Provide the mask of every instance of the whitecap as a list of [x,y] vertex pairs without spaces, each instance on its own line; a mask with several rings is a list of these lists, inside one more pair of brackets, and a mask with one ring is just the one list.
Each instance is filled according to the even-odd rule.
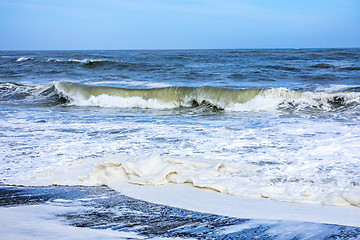
[[17,59],[16,62],[22,62],[30,60],[34,60],[34,58],[30,57],[21,57]]

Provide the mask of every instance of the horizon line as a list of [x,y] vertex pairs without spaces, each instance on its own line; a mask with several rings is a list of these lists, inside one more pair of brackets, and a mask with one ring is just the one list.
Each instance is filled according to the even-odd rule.
[[111,49],[0,49],[0,51],[162,51],[183,50],[276,50],[278,49],[287,50],[316,49],[356,49],[360,48],[360,46],[356,47],[276,47],[270,48],[272,47],[256,48],[141,48],[135,49],[137,48]]

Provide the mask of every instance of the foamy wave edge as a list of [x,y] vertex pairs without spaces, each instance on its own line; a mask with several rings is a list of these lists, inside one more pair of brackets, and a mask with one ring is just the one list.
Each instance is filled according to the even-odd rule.
[[[350,185],[345,187],[332,184],[315,185],[311,181],[295,182],[289,181],[285,184],[273,184],[269,181],[257,180],[257,172],[260,166],[239,162],[213,162],[204,159],[194,158],[165,157],[157,154],[145,156],[131,156],[118,154],[99,159],[89,159],[75,162],[30,176],[22,176],[17,179],[10,180],[12,184],[45,186],[50,184],[61,185],[84,185],[88,186],[101,185],[106,185],[119,192],[124,184],[131,184],[147,186],[155,186],[173,184],[187,184],[196,188],[212,190],[220,193],[249,198],[266,198],[282,202],[317,204],[333,206],[353,206],[360,207],[360,187]],[[294,176],[288,176],[290,180]]]

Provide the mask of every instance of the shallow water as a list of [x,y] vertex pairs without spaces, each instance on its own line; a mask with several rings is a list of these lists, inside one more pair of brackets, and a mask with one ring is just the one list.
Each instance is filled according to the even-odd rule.
[[2,237],[6,239],[47,239],[51,236],[56,239],[183,239],[335,239],[339,238],[346,239],[357,239],[360,235],[360,228],[306,222],[256,219],[242,219],[202,213],[145,202],[124,196],[106,187],[76,187],[62,186],[40,187],[17,187],[0,185],[0,221],[2,228]]

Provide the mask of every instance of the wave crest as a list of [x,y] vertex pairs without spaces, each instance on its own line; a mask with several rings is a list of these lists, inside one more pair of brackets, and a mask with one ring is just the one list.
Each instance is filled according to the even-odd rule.
[[194,108],[218,110],[233,111],[291,111],[295,112],[304,111],[308,111],[312,112],[317,111],[336,111],[359,110],[360,102],[360,92],[356,91],[352,92],[303,92],[290,90],[285,88],[251,89],[235,89],[211,87],[169,87],[145,89],[122,88],[112,87],[93,86],[67,82],[54,82],[50,84],[39,86],[26,86],[14,83],[0,83],[0,100],[19,100],[26,99],[33,102],[39,100],[47,102],[51,104],[61,104],[65,103],[69,105],[120,108],[166,109],[179,108]]
[[105,107],[120,107],[159,108],[194,107],[202,105],[206,105],[213,108],[224,109],[231,107],[236,103],[243,103],[255,97],[262,89],[248,89],[244,90],[238,89],[229,89],[210,87],[171,87],[147,89],[132,89],[109,87],[89,86],[65,82],[57,82],[55,85],[57,90],[69,100],[71,104],[78,105],[83,105]]
[[30,60],[36,60],[34,58],[30,57],[21,57],[17,59],[16,62],[22,62]]
[[293,110],[297,111],[302,110],[314,110],[331,111],[359,105],[360,101],[360,92],[303,92],[295,91],[284,88],[256,89],[233,89],[210,87],[171,87],[147,89],[131,89],[110,87],[90,86],[66,82],[55,82],[55,87],[60,94],[69,100],[70,104],[84,106],[110,107],[129,108],[150,108],[163,109],[183,107],[198,107],[200,106],[219,110],[236,111],[272,111],[282,109]]
[[81,60],[75,59],[69,59],[68,61],[71,63],[81,63],[87,66],[93,66],[111,63],[120,63],[117,61],[102,59],[85,59]]

